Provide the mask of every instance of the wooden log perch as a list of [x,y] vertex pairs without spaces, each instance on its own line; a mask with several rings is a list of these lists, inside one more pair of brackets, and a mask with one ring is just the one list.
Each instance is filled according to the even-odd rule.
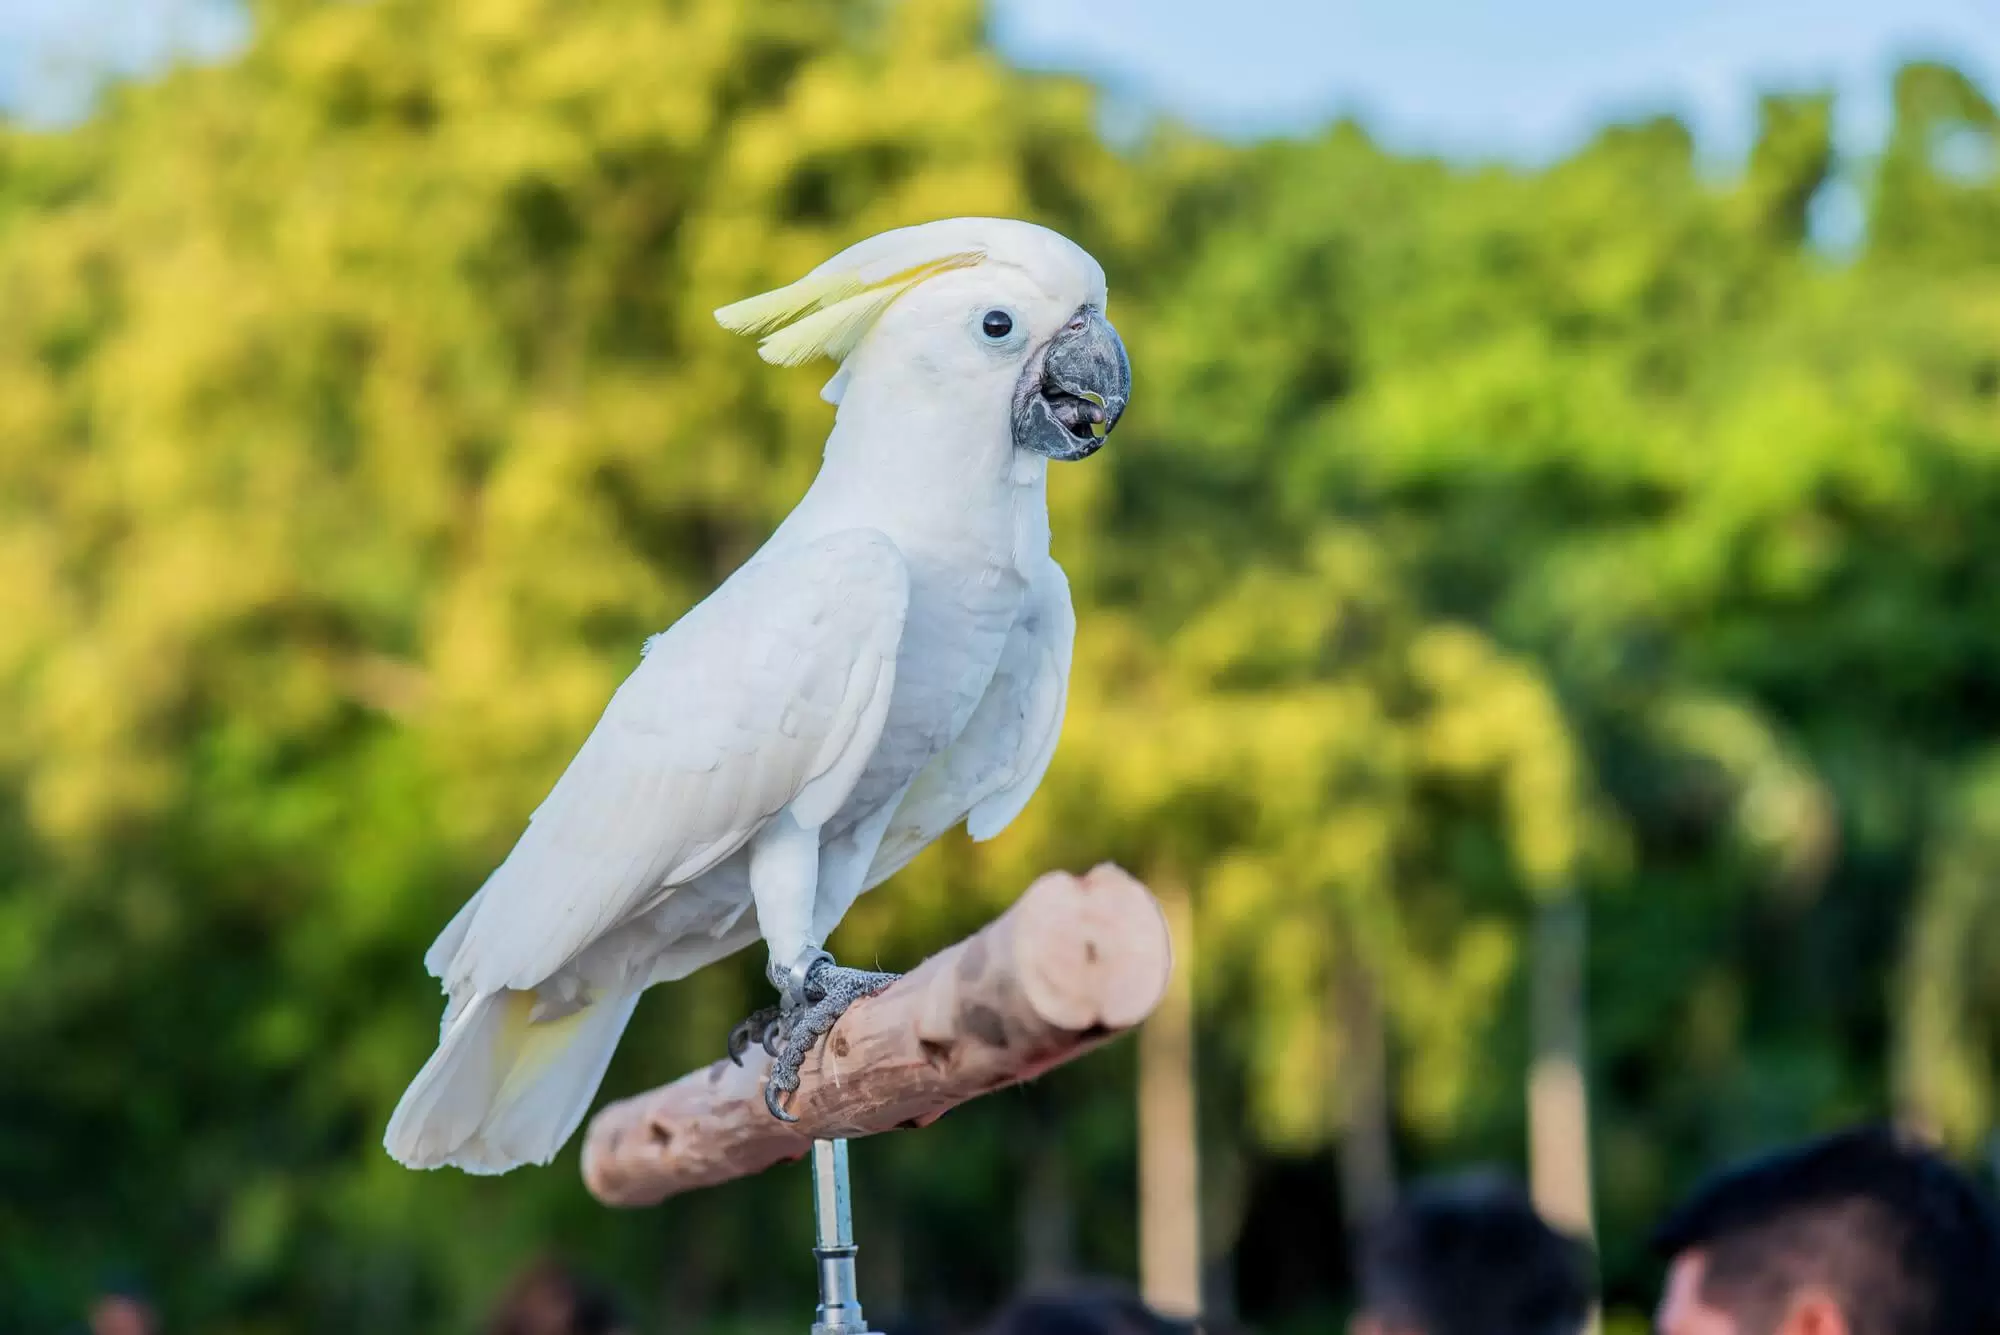
[[766,1110],[762,1088],[771,1059],[755,1047],[740,1068],[725,1060],[600,1111],[590,1125],[582,1157],[583,1178],[592,1194],[609,1206],[639,1206],[757,1172],[806,1154],[814,1138],[852,1137],[926,1125],[957,1105],[1075,1058],[1144,1020],[1165,992],[1172,965],[1168,930],[1160,907],[1144,886],[1117,867],[1104,863],[1083,877],[1054,872],[1037,879],[1007,912],[976,934],[932,957],[878,995],[856,1002],[807,1057],[788,1109],[800,1120],[781,1124]]

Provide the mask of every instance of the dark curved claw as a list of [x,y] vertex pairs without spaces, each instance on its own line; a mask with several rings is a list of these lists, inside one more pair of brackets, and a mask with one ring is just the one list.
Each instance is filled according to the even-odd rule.
[[782,1013],[779,1007],[772,1006],[757,1009],[732,1029],[727,1039],[727,1053],[732,1063],[741,1067],[743,1055],[753,1042],[760,1043],[770,1055],[776,1057],[782,1037]]
[[778,1077],[778,1073],[774,1070],[766,1085],[765,1093],[767,1108],[772,1116],[783,1122],[795,1123],[798,1119],[786,1111],[779,1102],[781,1095],[793,1092],[797,1086],[797,1078],[794,1074],[789,1086],[781,1086]]

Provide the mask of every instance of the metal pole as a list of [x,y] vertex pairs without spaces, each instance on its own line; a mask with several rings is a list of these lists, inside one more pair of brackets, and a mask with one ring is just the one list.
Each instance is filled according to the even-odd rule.
[[818,1267],[819,1301],[811,1335],[870,1335],[857,1294],[854,1260],[857,1250],[852,1231],[847,1140],[813,1140],[811,1153],[816,1229],[814,1253]]

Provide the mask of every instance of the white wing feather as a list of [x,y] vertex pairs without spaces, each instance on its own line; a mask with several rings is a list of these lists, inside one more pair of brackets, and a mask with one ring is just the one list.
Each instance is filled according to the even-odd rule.
[[1075,621],[1067,579],[1059,565],[1050,560],[1036,576],[991,682],[962,734],[918,775],[898,807],[866,876],[867,888],[887,879],[963,818],[974,839],[985,840],[999,834],[1028,803],[1045,774],[1056,749],[1065,712]]
[[874,530],[851,530],[755,558],[650,645],[509,855],[434,947],[430,962],[454,997],[533,987],[549,978],[592,942],[739,850],[772,815],[790,805],[805,825],[823,822],[837,810],[876,747],[888,709],[908,597],[908,574],[891,540]]

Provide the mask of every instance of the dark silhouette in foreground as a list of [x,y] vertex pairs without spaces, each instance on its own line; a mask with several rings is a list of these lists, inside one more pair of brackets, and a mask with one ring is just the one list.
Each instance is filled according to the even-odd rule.
[[1118,1285],[1090,1285],[1059,1293],[1023,1296],[1012,1301],[980,1329],[980,1335],[1207,1335],[1205,1326],[1169,1319],[1152,1312],[1137,1295]]
[[553,1260],[544,1259],[520,1275],[509,1288],[484,1327],[484,1335],[630,1335],[610,1295]]
[[1516,1183],[1499,1175],[1469,1174],[1418,1184],[1366,1233],[1358,1260],[1362,1303],[1350,1327],[1354,1335],[1577,1335],[1585,1329],[1593,1299],[1592,1259],[1588,1247],[1548,1226]]

